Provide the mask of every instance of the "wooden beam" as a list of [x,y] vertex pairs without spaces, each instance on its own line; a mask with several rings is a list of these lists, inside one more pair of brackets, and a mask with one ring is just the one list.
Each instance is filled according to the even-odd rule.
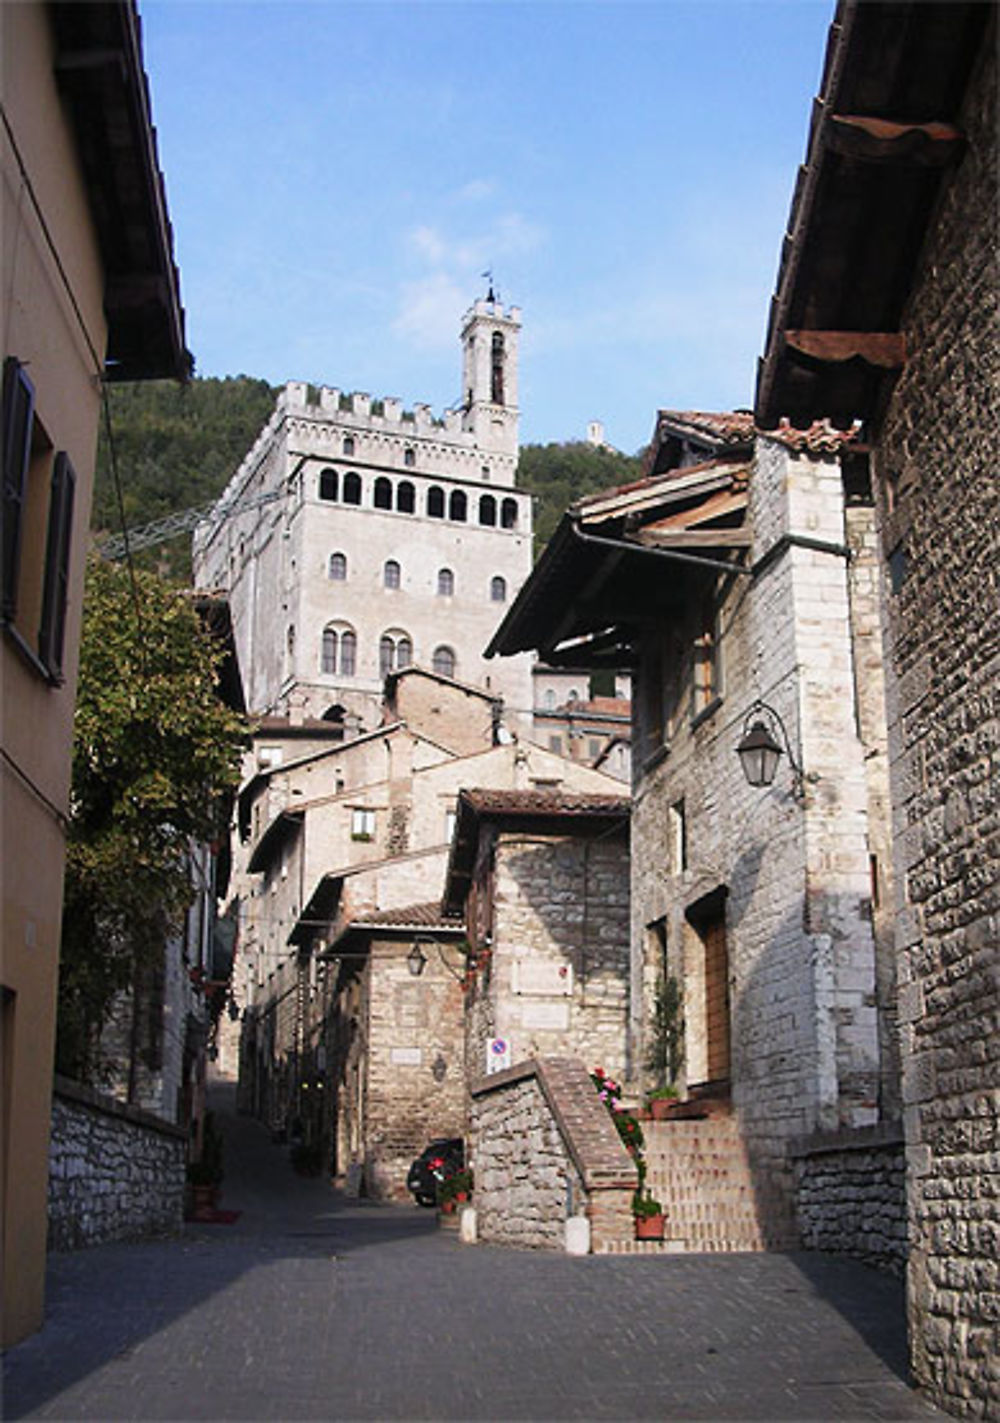
[[912,123],[898,122],[867,116],[831,115],[826,134],[826,145],[831,151],[863,162],[938,167],[945,166],[957,160],[964,148],[964,134],[953,125],[941,122]]
[[855,332],[812,330],[785,330],[784,337],[786,346],[792,350],[819,362],[836,364],[859,359],[872,366],[888,370],[897,370],[905,365],[905,338],[901,332]]
[[637,541],[646,546],[669,548],[701,547],[738,548],[750,547],[752,540],[751,532],[743,528],[664,530],[646,529],[636,535]]

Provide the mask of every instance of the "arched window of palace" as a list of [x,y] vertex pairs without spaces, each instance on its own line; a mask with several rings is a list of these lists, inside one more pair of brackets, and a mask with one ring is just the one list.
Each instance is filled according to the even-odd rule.
[[452,521],[465,522],[467,518],[467,498],[463,490],[454,490],[451,494],[449,504],[449,516]]
[[319,496],[322,501],[336,501],[338,497],[338,475],[336,470],[332,468],[325,468],[320,472],[319,485]]
[[501,524],[504,529],[512,529],[516,527],[518,520],[518,510],[517,501],[513,499],[508,498],[503,500],[501,511]]
[[497,509],[495,497],[490,494],[485,494],[480,497],[479,504],[479,523],[484,526],[495,527],[497,520]]
[[343,480],[343,503],[357,506],[361,505],[362,485],[360,476],[354,472],[347,472]]
[[387,510],[392,508],[392,486],[390,480],[383,476],[375,479],[373,499],[374,507]]
[[449,646],[441,645],[434,650],[432,663],[433,671],[438,675],[454,679],[456,664],[455,652]]
[[409,514],[415,513],[415,490],[412,481],[404,480],[398,484],[396,492],[396,505],[397,511]]
[[438,486],[433,486],[428,490],[427,499],[427,516],[433,518],[445,518],[445,497],[443,489]]
[[341,552],[335,552],[330,555],[328,563],[328,577],[335,581],[345,581],[347,577],[347,562],[346,555]]

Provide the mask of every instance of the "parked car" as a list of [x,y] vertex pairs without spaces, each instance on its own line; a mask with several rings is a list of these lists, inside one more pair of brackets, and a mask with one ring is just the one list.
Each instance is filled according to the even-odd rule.
[[464,1167],[464,1143],[462,1138],[443,1138],[432,1140],[412,1163],[407,1176],[407,1185],[417,1204],[429,1207],[437,1205],[439,1183]]

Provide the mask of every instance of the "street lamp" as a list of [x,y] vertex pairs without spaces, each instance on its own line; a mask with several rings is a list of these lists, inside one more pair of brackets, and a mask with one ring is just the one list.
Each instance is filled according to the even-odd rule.
[[415,978],[421,975],[427,962],[427,957],[422,952],[418,942],[414,942],[413,946],[406,959],[408,969],[410,974]]
[[[783,751],[787,754],[793,774],[793,795],[798,799],[803,799],[805,778],[802,766],[793,753],[786,728],[779,714],[764,701],[756,700],[745,715],[742,737],[736,749],[745,777],[750,785],[758,788],[771,786]],[[784,743],[784,749],[775,736],[779,729]]]

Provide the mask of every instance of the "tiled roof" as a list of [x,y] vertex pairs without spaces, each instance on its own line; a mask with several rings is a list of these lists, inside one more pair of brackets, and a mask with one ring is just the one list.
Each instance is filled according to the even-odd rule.
[[515,790],[474,789],[461,791],[460,800],[481,815],[610,816],[628,816],[630,807],[629,798],[591,793],[576,793],[559,790],[519,789]]
[[696,439],[700,437],[731,445],[742,445],[751,441],[755,432],[753,414],[749,411],[715,412],[663,410],[658,411],[657,424],[667,422],[676,433],[688,433]]
[[807,429],[795,429],[787,419],[782,419],[774,430],[758,430],[758,434],[781,443],[794,452],[805,451],[812,454],[836,453],[846,446],[856,442],[859,437],[859,426],[855,425],[849,430],[839,430],[826,419],[814,421]]

